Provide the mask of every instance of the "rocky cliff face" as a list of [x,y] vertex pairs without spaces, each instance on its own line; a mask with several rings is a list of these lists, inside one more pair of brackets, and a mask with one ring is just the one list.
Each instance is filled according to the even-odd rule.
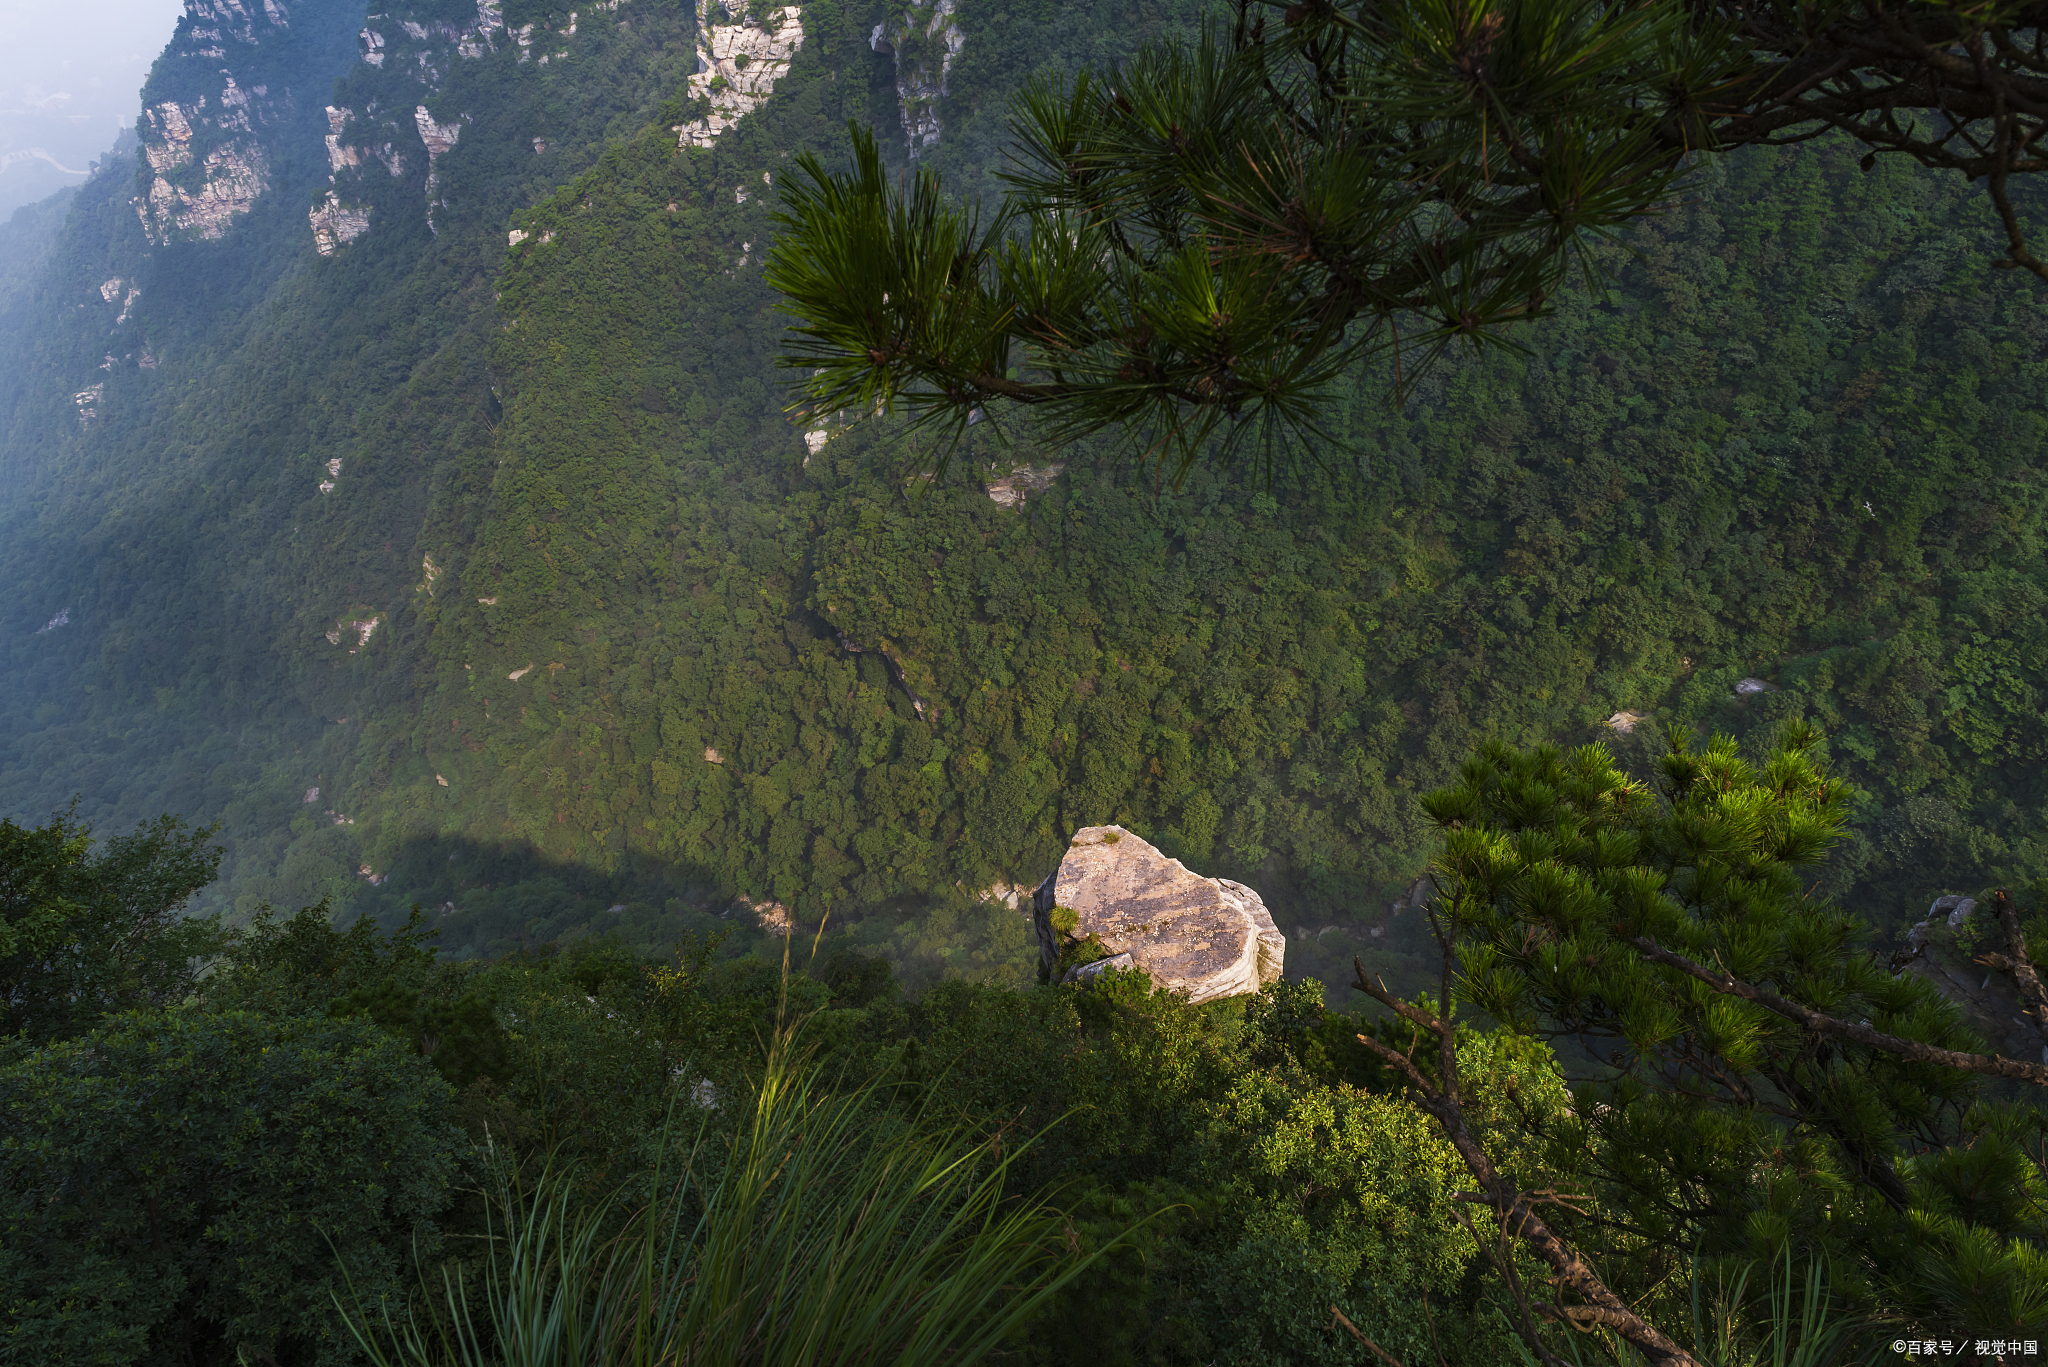
[[333,81],[341,19],[331,6],[279,0],[186,0],[186,13],[146,85],[137,129],[143,166],[131,204],[151,245],[221,239],[265,197],[305,174],[280,165],[305,158],[289,150],[303,137],[305,120],[319,108],[317,94]]
[[1038,467],[1024,466],[1017,467],[1008,474],[986,483],[988,497],[1000,507],[1007,509],[1020,508],[1030,496],[1049,490],[1065,467],[1063,462]]
[[369,210],[362,206],[343,204],[334,191],[329,191],[325,199],[308,211],[316,249],[321,256],[331,256],[338,248],[354,240],[369,229]]
[[735,9],[723,0],[698,0],[698,71],[688,79],[688,96],[703,102],[704,113],[694,121],[675,126],[680,147],[709,147],[726,130],[766,101],[804,39],[800,10],[796,5],[770,10],[757,20],[740,0],[734,0]]
[[872,48],[895,58],[900,113],[911,158],[938,142],[942,131],[938,106],[939,98],[948,93],[947,76],[965,42],[956,19],[957,0],[935,0],[917,5],[876,25],[869,40]]
[[[373,197],[364,180],[378,169],[396,179],[424,162],[427,173],[424,191],[426,225],[434,230],[442,182],[437,162],[459,142],[467,114],[436,109],[455,69],[516,45],[523,63],[535,39],[536,25],[507,29],[498,0],[477,0],[474,15],[461,22],[402,18],[391,14],[371,14],[358,34],[359,71],[374,94],[355,105],[327,106],[329,182],[337,188],[308,214],[317,250],[325,256],[368,231],[374,216],[366,201]],[[570,11],[561,35],[574,34],[576,13]],[[615,9],[619,0],[592,8]]]
[[[230,69],[221,68],[219,94],[189,101],[166,100],[144,110],[140,122],[142,151],[151,175],[146,190],[133,201],[147,236],[157,245],[182,238],[217,239],[269,187],[267,158],[256,126],[270,122],[278,111],[266,85],[243,89]],[[184,27],[179,35],[188,42],[219,42],[221,30]],[[191,15],[212,14],[206,0],[191,0]],[[187,52],[187,57],[215,54],[219,49],[209,48],[205,54]],[[221,0],[225,10],[234,0]]]
[[[1036,890],[1033,907],[1043,964],[1063,981],[1084,980],[1110,968],[1134,967],[1144,971],[1159,985],[1197,1002],[1253,992],[1282,977],[1286,942],[1256,891],[1232,880],[1202,877],[1120,826],[1100,826],[1077,831],[1058,869]],[[1093,937],[1109,956],[1070,966],[1073,948]]]

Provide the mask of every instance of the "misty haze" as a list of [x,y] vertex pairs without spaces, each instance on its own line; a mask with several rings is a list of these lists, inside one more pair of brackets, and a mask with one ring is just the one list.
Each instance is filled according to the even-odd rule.
[[13,0],[0,8],[0,220],[20,206],[83,183],[94,159],[102,157],[137,116],[139,88],[183,10],[176,0],[83,0],[79,3],[58,3],[53,0]]

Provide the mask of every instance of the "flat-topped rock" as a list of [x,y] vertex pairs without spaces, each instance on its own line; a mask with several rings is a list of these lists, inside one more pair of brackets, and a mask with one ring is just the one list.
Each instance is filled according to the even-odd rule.
[[[1065,946],[1093,935],[1112,956],[1147,973],[1157,985],[1184,994],[1194,1003],[1254,992],[1282,975],[1286,942],[1256,891],[1232,880],[1202,877],[1134,834],[1114,825],[1078,830],[1060,865],[1034,893],[1034,919],[1047,969],[1055,967]],[[1085,965],[1066,971],[1063,981],[1093,976]],[[1069,928],[1066,917],[1054,917],[1059,907],[1074,913]]]

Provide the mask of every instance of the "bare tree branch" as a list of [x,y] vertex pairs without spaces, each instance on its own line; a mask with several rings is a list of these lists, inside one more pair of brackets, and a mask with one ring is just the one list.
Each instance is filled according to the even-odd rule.
[[[1467,1122],[1458,1100],[1454,1026],[1395,996],[1380,982],[1368,981],[1361,960],[1355,959],[1356,987],[1404,1018],[1438,1036],[1444,1075],[1440,1083],[1430,1082],[1408,1056],[1364,1034],[1357,1035],[1358,1041],[1406,1077],[1424,1109],[1434,1117],[1476,1181],[1485,1191],[1504,1228],[1548,1265],[1556,1281],[1601,1313],[1601,1323],[1607,1324],[1642,1351],[1654,1367],[1701,1367],[1695,1358],[1629,1308],[1605,1284],[1589,1264],[1533,1212],[1531,1199],[1497,1170]],[[1545,1353],[1539,1342],[1531,1345]]]
[[2033,965],[2019,922],[2017,912],[2007,891],[2000,888],[1991,895],[1992,907],[2003,931],[2010,957],[1994,954],[1983,955],[1983,962],[2012,974],[2042,1029],[2048,1030],[2048,992]]
[[1492,1241],[1484,1240],[1465,1213],[1454,1206],[1453,1213],[1478,1247],[1484,1248],[1502,1277],[1514,1302],[1516,1318],[1514,1326],[1518,1334],[1536,1355],[1540,1367],[1569,1367],[1566,1363],[1543,1344],[1534,1320],[1530,1299],[1524,1290],[1509,1253],[1505,1228],[1497,1223]]
[[1368,1349],[1391,1367],[1404,1367],[1399,1361],[1366,1336],[1333,1304],[1330,1308],[1333,1315],[1332,1328],[1340,1324]]

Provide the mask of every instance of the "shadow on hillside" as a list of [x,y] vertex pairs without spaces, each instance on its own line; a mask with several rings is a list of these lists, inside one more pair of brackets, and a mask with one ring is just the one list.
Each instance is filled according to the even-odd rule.
[[683,937],[730,930],[735,940],[753,939],[754,920],[707,868],[628,856],[610,873],[580,862],[557,860],[519,844],[489,845],[465,838],[429,837],[403,843],[376,885],[361,887],[344,916],[367,914],[388,930],[403,923],[415,902],[425,910],[442,954],[455,958],[489,958],[590,936],[610,935],[648,953],[664,953]]
[[[606,937],[646,956],[665,959],[683,942],[717,940],[720,959],[754,955],[778,961],[786,947],[777,907],[764,917],[705,867],[630,856],[612,873],[514,845],[489,845],[466,838],[428,837],[404,842],[374,888],[359,880],[337,920],[344,923],[366,914],[387,931],[403,925],[415,903],[426,913],[434,947],[453,960],[493,959],[594,937]],[[906,989],[916,991],[946,977],[966,977],[1020,984],[1033,979],[1036,949],[1027,915],[1000,903],[980,903],[956,889],[942,894],[875,905],[834,905],[822,929],[815,914],[799,914],[789,929],[789,950],[798,963],[844,946],[887,958]]]
[[[612,873],[512,844],[489,845],[462,837],[427,837],[403,843],[375,887],[360,882],[340,920],[367,914],[387,931],[403,924],[415,902],[425,911],[436,948],[451,959],[489,959],[591,937],[609,937],[644,954],[665,958],[682,941],[718,937],[721,957],[756,953],[779,959],[783,937],[703,867],[631,856]],[[825,929],[825,944],[860,948],[887,958],[910,990],[955,975],[1021,983],[1035,977],[1036,941],[1027,912],[956,893],[874,906],[834,906]],[[1281,922],[1288,937],[1287,977],[1322,981],[1329,1006],[1382,1010],[1350,987],[1357,961],[1403,996],[1436,991],[1441,959],[1422,913],[1403,899],[1352,922],[1316,927]],[[792,951],[807,959],[820,926],[808,915],[792,928]]]

